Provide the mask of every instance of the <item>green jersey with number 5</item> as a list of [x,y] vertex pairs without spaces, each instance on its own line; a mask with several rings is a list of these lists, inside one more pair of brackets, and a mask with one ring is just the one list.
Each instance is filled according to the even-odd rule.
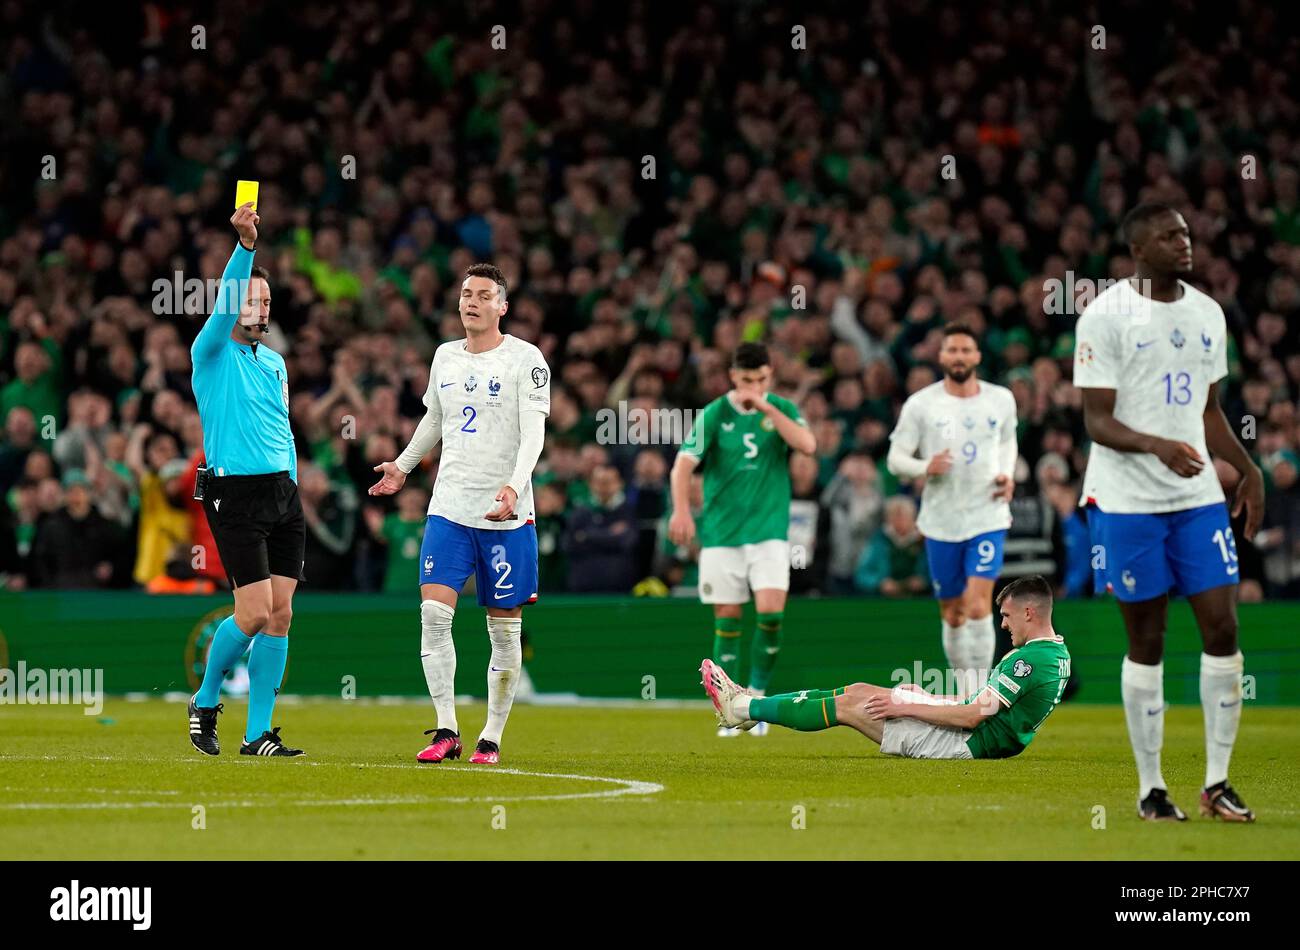
[[[703,480],[703,505],[697,526],[700,547],[733,547],[787,537],[791,492],[788,463],[790,449],[769,418],[757,410],[742,412],[727,394],[712,401],[697,416],[681,452],[696,458]],[[770,393],[767,398],[780,412],[801,425],[805,424],[793,402]]]
[[985,690],[975,696],[981,696],[990,689],[999,703],[998,713],[983,719],[966,742],[974,758],[1002,758],[1017,755],[1028,745],[1060,700],[1070,675],[1070,655],[1062,637],[1055,635],[1032,640],[1009,652],[993,670]]

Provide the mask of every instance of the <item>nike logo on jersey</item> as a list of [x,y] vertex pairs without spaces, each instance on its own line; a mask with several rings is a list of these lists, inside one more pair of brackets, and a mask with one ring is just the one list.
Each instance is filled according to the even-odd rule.
[[1230,708],[1238,704],[1239,700],[1235,700],[1231,702],[1220,702],[1219,704],[1220,708]]
[[1147,716],[1153,716],[1159,714],[1163,712],[1163,707],[1159,707],[1161,708],[1149,709],[1147,711]]
[[455,383],[442,383],[444,384],[440,384],[440,389],[455,385]]
[[1156,341],[1152,340],[1153,341],[1141,342],[1137,342],[1137,349],[1142,350],[1151,345]]
[[494,599],[503,599],[507,597],[511,596],[511,593],[494,593]]

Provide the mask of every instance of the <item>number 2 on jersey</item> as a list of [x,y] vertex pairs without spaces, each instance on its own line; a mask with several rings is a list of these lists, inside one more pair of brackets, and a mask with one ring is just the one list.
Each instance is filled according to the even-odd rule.
[[462,413],[467,417],[460,431],[471,433],[476,433],[476,429],[471,427],[476,417],[476,410],[471,406],[465,406]]

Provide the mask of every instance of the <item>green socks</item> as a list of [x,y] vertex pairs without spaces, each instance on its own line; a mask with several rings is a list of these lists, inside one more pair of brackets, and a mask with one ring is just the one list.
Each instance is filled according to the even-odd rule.
[[780,647],[783,612],[770,613],[758,613],[756,630],[752,647],[751,662],[750,686],[760,692],[766,692]]
[[749,718],[776,724],[801,731],[818,731],[838,725],[834,698],[844,691],[844,686],[833,690],[806,690],[795,693],[787,693],[765,698],[752,698],[749,703]]
[[715,621],[715,631],[713,660],[732,680],[739,677],[739,656],[738,641],[741,635],[741,618],[717,617]]

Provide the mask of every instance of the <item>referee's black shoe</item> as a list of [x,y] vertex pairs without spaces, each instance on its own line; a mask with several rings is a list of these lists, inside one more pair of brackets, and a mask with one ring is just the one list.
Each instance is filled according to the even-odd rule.
[[285,756],[289,757],[306,756],[304,750],[287,748],[279,737],[280,727],[276,727],[272,730],[264,732],[261,737],[251,743],[246,741],[241,744],[240,755],[265,756]]
[[189,734],[191,742],[197,750],[206,755],[216,756],[221,753],[216,731],[217,715],[223,711],[224,704],[219,704],[213,707],[198,707],[193,696],[188,705]]

